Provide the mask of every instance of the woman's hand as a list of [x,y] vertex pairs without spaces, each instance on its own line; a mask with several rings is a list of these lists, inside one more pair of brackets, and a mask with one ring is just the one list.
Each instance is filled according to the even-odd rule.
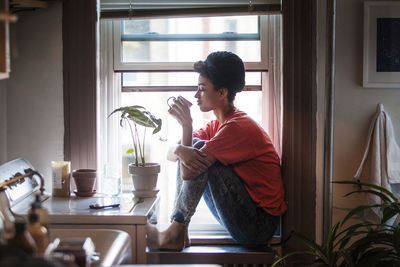
[[191,115],[190,110],[191,103],[186,100],[183,97],[179,96],[175,100],[174,98],[173,103],[168,111],[170,115],[171,115],[180,123],[182,127],[185,127],[192,126],[192,119]]
[[207,153],[199,150],[199,149],[187,146],[186,146],[181,145],[177,148],[176,153],[180,160],[182,165],[187,168],[190,172],[199,174],[207,170],[208,168],[211,164],[207,159]]

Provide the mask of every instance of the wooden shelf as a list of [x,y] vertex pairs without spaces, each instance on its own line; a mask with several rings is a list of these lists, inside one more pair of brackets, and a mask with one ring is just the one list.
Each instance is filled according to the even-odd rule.
[[10,66],[10,58],[9,35],[9,23],[17,21],[17,17],[14,13],[24,11],[39,9],[48,8],[48,3],[63,0],[0,0],[0,79],[4,79],[9,78]]
[[10,60],[9,37],[9,21],[16,21],[16,16],[8,13],[9,9],[8,0],[0,0],[0,79],[4,79],[9,77],[10,67]]
[[9,4],[11,12],[14,13],[22,11],[29,11],[39,9],[47,8],[50,2],[62,1],[64,0],[9,0]]
[[5,22],[16,22],[17,20],[17,16],[6,11],[0,10],[0,21]]
[[38,0],[10,0],[10,7],[11,9],[18,8],[30,8],[28,9],[37,8],[47,8],[48,5],[46,1]]

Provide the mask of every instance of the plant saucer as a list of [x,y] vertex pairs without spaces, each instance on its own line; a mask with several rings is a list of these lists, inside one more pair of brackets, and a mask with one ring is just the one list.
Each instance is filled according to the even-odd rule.
[[159,191],[159,189],[155,189],[153,190],[134,190],[132,191],[135,197],[140,198],[146,198],[155,197]]
[[96,190],[94,190],[91,192],[79,192],[74,190],[75,195],[81,197],[91,197],[96,194]]

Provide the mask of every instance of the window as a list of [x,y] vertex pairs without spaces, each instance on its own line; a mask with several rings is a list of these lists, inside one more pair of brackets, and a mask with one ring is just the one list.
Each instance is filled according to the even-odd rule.
[[227,50],[238,54],[245,62],[247,70],[267,70],[267,64],[265,34],[266,16],[234,16],[212,17],[182,18],[130,20],[114,23],[114,67],[115,71],[181,71],[186,70],[191,71],[195,61],[205,58],[210,52],[221,50]]
[[[268,15],[249,15],[245,16],[219,16],[184,18],[136,19],[113,22],[113,64],[108,65],[118,77],[114,92],[118,89],[119,106],[138,104],[144,106],[163,120],[163,126],[161,131],[157,136],[147,137],[147,160],[161,163],[161,171],[158,182],[160,200],[158,214],[158,223],[168,223],[172,211],[175,194],[175,184],[177,164],[166,161],[166,155],[169,145],[176,142],[180,139],[181,129],[178,123],[167,112],[168,108],[166,101],[171,96],[181,95],[188,99],[195,104],[194,94],[197,89],[198,74],[192,71],[194,61],[204,60],[208,54],[214,51],[225,50],[234,52],[242,58],[245,63],[246,73],[246,85],[245,90],[237,95],[235,105],[246,112],[261,125],[268,124],[266,109],[267,94],[266,90],[269,84],[268,71],[267,25]],[[118,135],[120,139],[119,152],[122,166],[123,188],[128,191],[132,189],[132,183],[127,171],[127,164],[133,160],[125,152],[130,146],[131,140],[128,132],[120,129]],[[191,227],[195,224],[217,224],[202,200],[192,220]],[[214,118],[213,113],[202,113],[194,104],[191,109],[194,124],[193,128],[198,129]]]

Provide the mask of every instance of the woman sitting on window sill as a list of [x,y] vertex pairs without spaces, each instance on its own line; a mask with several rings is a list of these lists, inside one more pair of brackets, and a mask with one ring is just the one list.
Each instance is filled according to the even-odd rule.
[[187,229],[191,218],[202,196],[213,215],[217,220],[231,235],[237,242],[245,246],[254,246],[267,244],[272,237],[279,222],[279,216],[285,212],[284,191],[281,175],[280,160],[267,133],[253,120],[245,113],[237,109],[233,103],[236,93],[242,91],[245,84],[245,71],[243,62],[238,56],[230,52],[212,52],[205,61],[196,62],[193,69],[199,73],[198,89],[195,95],[201,112],[213,111],[217,119],[210,122],[203,128],[193,132],[190,105],[184,98],[178,97],[168,112],[182,125],[182,138],[179,144],[171,149],[168,156],[169,160],[179,160],[177,179],[177,191],[174,209],[171,218],[172,222],[166,230],[160,233],[152,224],[147,224],[148,247],[153,250],[158,249],[181,250],[185,247],[190,245]]

